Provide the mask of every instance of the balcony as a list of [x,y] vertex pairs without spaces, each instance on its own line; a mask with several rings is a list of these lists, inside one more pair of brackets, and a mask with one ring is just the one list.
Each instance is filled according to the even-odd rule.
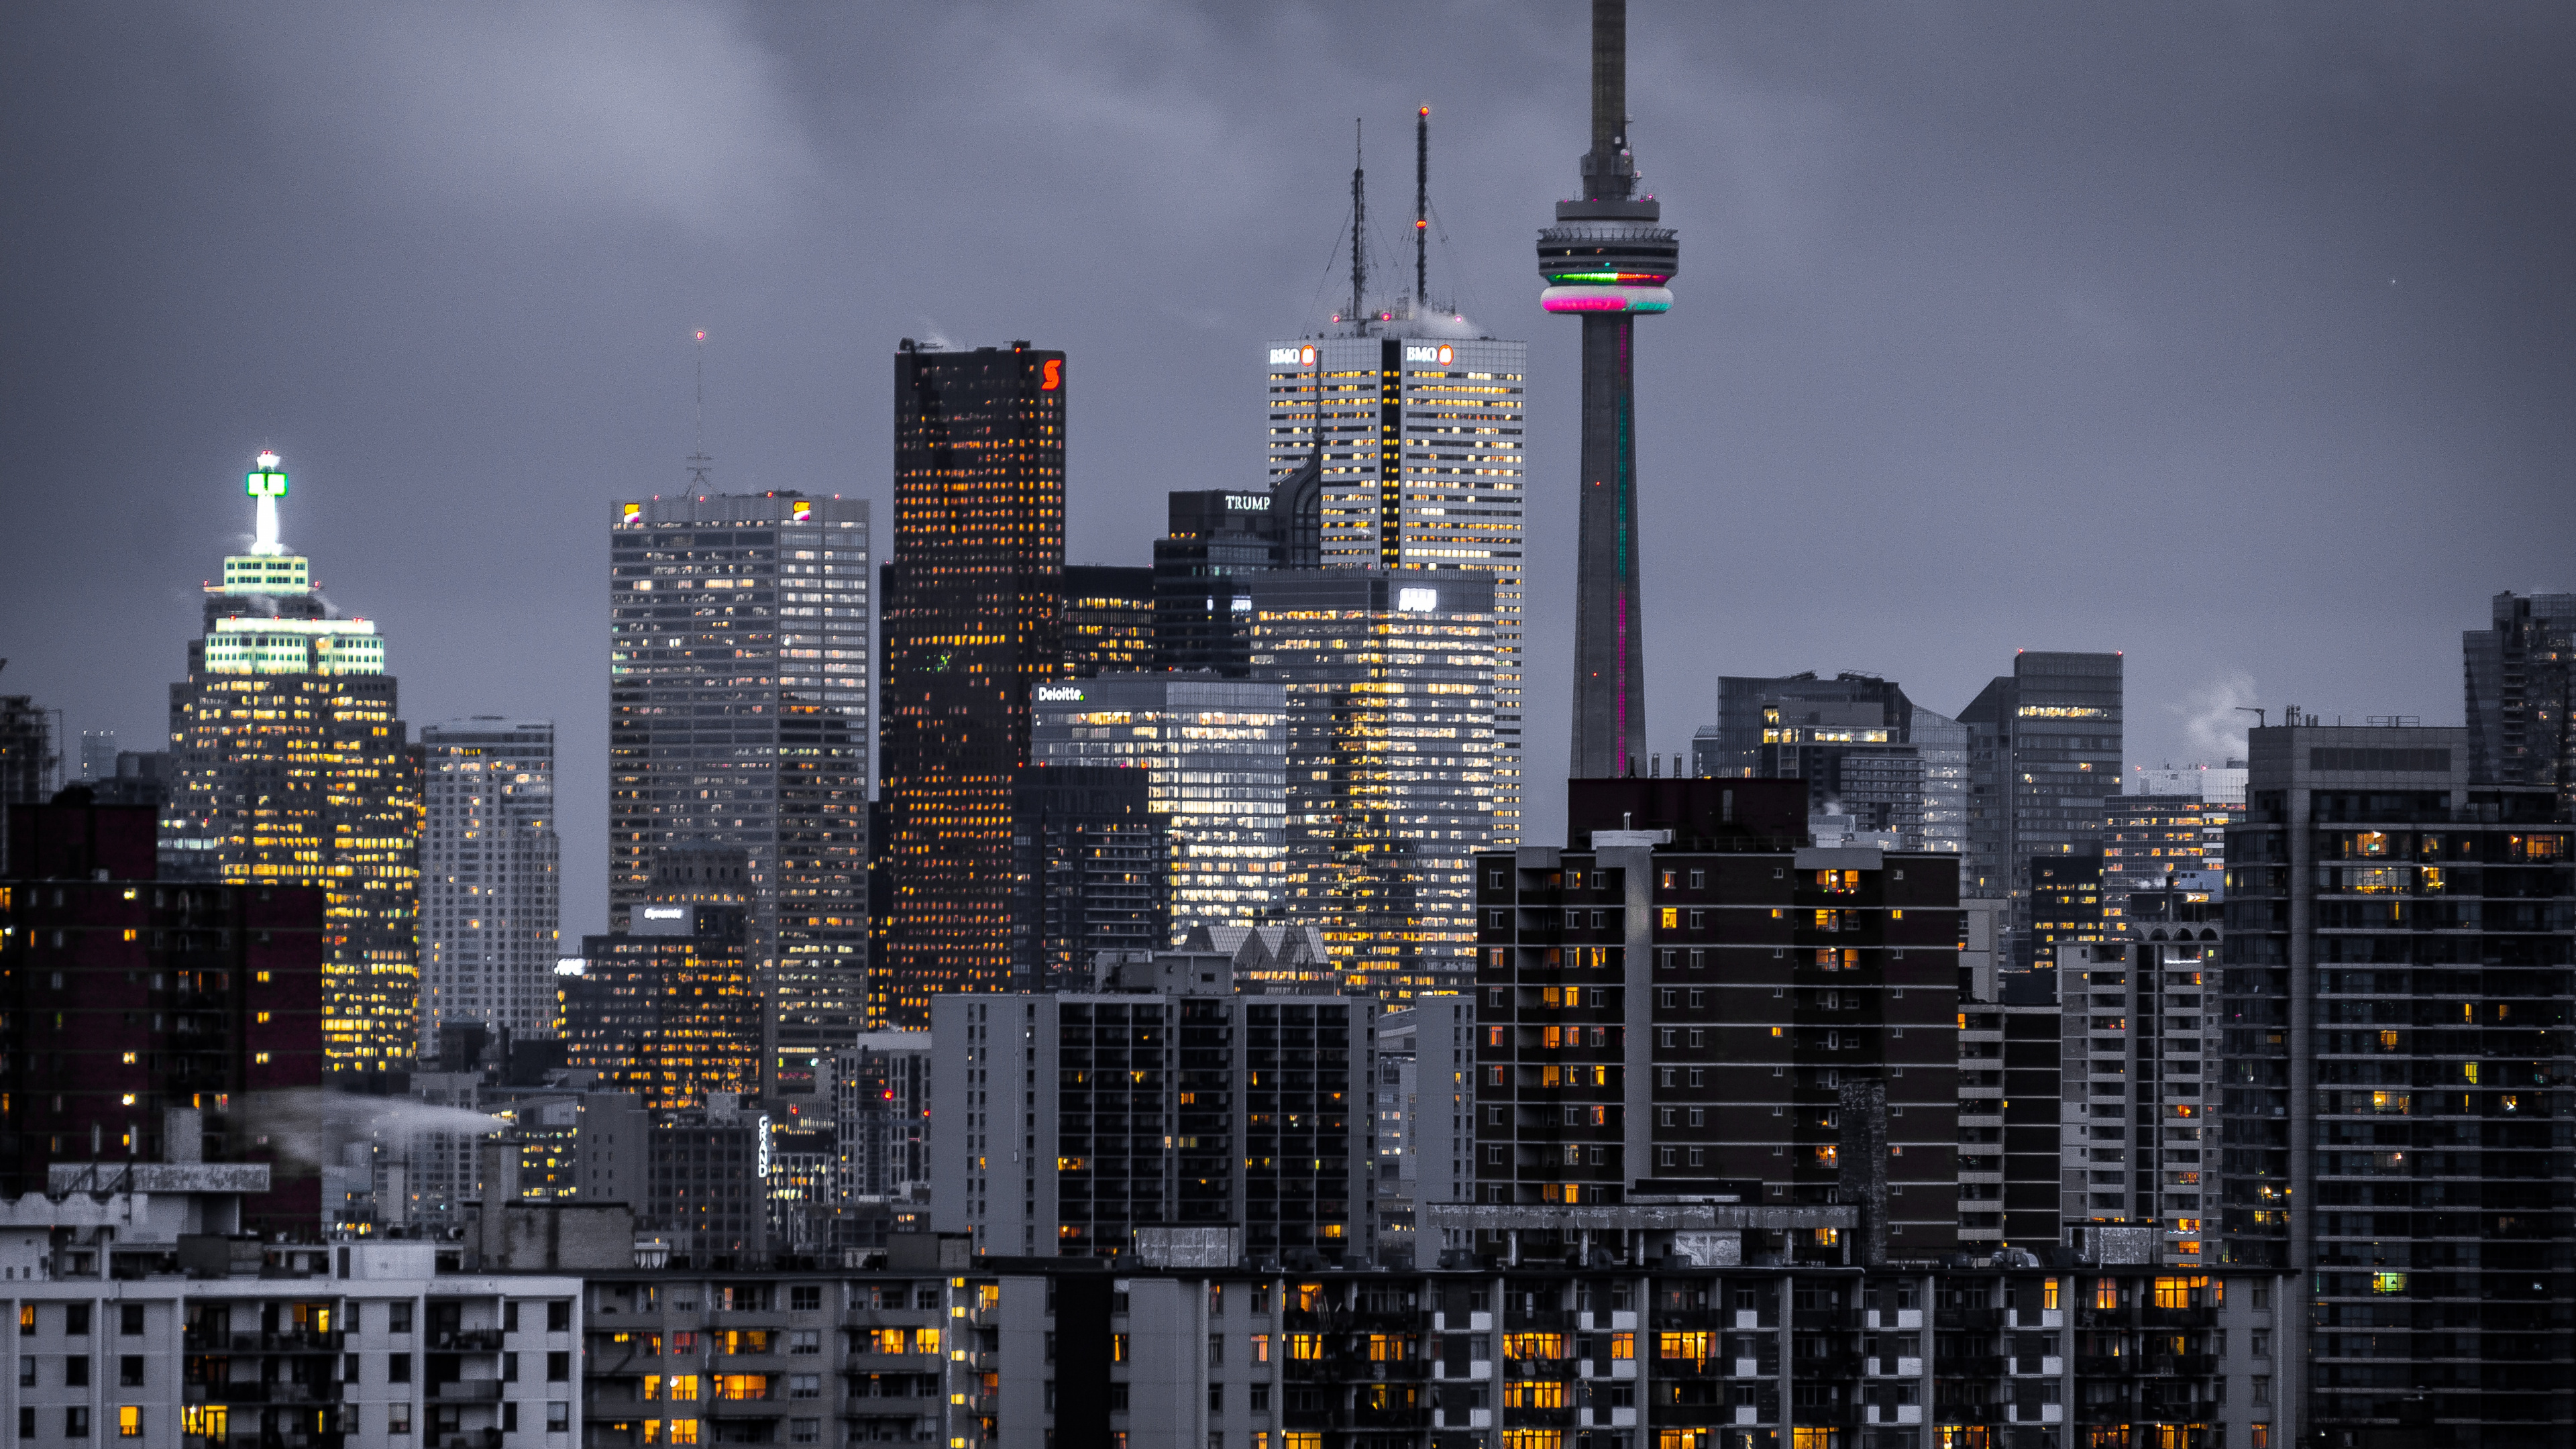
[[320,1332],[292,1330],[267,1333],[217,1333],[193,1331],[183,1332],[182,1351],[188,1354],[222,1353],[239,1354],[336,1354],[343,1350],[345,1336],[341,1331]]
[[504,1397],[502,1381],[497,1379],[461,1379],[430,1383],[426,1387],[426,1398],[439,1403],[497,1403]]
[[503,1346],[503,1332],[496,1328],[436,1330],[428,1335],[428,1347],[434,1351],[461,1352],[498,1352]]
[[1531,1428],[1573,1428],[1577,1412],[1573,1407],[1534,1408],[1516,1408],[1506,1407],[1503,1411],[1504,1428],[1508,1429]]
[[191,1401],[233,1405],[309,1405],[332,1404],[341,1402],[341,1386],[336,1383],[316,1383],[239,1381],[226,1383],[188,1386],[191,1391],[202,1390],[202,1400],[190,1394]]

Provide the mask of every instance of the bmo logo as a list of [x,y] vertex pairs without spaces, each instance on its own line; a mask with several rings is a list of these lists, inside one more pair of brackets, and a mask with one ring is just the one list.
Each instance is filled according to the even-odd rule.
[[1454,350],[1449,344],[1435,345],[1408,345],[1405,350],[1405,362],[1430,362],[1446,368],[1454,362]]
[[1268,350],[1268,363],[1273,366],[1313,367],[1317,361],[1317,349],[1310,345],[1295,347],[1273,348]]

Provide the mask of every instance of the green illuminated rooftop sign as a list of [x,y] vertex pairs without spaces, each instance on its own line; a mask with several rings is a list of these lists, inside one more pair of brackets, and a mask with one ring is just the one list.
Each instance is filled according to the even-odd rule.
[[254,498],[274,498],[286,496],[288,489],[288,476],[284,471],[258,470],[246,474],[246,494]]

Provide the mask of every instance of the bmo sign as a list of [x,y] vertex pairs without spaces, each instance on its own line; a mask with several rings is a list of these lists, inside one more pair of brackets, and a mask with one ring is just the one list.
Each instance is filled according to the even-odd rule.
[[1427,345],[1407,344],[1403,358],[1407,362],[1429,362],[1444,367],[1450,366],[1454,360],[1454,350],[1449,344]]
[[1272,348],[1268,350],[1268,364],[1274,366],[1314,367],[1317,361],[1317,349],[1311,345]]

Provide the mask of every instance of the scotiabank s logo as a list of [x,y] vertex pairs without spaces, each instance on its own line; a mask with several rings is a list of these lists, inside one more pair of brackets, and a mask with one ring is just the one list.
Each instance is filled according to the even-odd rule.
[[1060,360],[1048,360],[1042,363],[1041,390],[1050,391],[1059,389],[1061,385],[1061,370],[1063,365]]

